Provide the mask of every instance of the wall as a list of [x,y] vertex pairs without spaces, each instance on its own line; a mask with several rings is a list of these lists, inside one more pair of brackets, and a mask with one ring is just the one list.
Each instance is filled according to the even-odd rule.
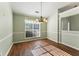
[[[14,12],[13,17],[13,33],[14,31],[13,40],[14,42],[18,42],[26,40],[26,41],[30,39],[28,38],[25,39],[25,22],[24,21],[26,16],[26,20],[30,19],[31,20],[35,20],[37,18],[35,17],[30,17],[19,14],[15,14]],[[46,37],[47,35],[47,28],[46,23],[41,23],[41,27],[40,31],[41,33],[41,37]]]
[[70,46],[74,48],[79,49],[79,43],[78,45],[79,39],[78,41],[79,37],[79,22],[78,24],[79,20],[79,15],[73,15],[75,16],[71,16],[69,17],[70,27],[70,31],[62,31],[62,43]]
[[[62,31],[62,34],[60,36],[62,35],[61,40],[60,40],[62,44],[64,44],[71,47],[75,48],[79,50],[79,32],[77,31]],[[57,9],[55,10],[54,8],[53,12],[54,10],[56,11],[52,14],[54,15],[52,15],[48,18],[47,31],[47,35],[48,39],[53,40],[51,41],[56,41],[57,43],[57,27],[58,29],[57,22],[57,17],[58,19],[57,14]],[[68,11],[62,13],[62,17],[71,16],[69,15],[78,14],[79,12],[79,8],[76,9],[78,10],[75,9]],[[78,19],[79,19],[79,18],[75,17]],[[76,11],[76,12],[75,13],[75,11]],[[61,17],[61,16],[60,15],[60,17]],[[78,24],[78,23],[77,22],[77,24]]]
[[40,37],[46,38],[47,36],[47,23],[41,23],[41,28],[40,33],[41,31],[41,36]]
[[54,5],[54,8],[52,10],[52,15],[48,17],[47,32],[47,36],[49,39],[57,42],[58,40],[58,35],[57,37],[58,33],[57,30],[58,32],[57,28],[58,30],[58,9],[63,7],[71,3],[69,2],[61,2],[56,5]]
[[[60,34],[62,34],[61,38],[62,42],[60,42],[66,45],[79,50],[79,31],[75,31],[71,30],[73,31],[62,31],[62,33]],[[74,15],[79,14],[78,11],[79,13],[79,7],[77,7],[70,10],[67,10],[67,11],[60,13],[63,14],[59,16],[62,17],[67,17],[71,16],[69,19],[70,19],[70,24],[71,22],[70,27],[71,29],[73,29],[77,30],[79,26],[78,23],[79,25],[78,21],[79,23],[79,17],[78,19],[79,16],[77,15],[78,16],[73,16]],[[76,11],[76,12],[75,13],[75,11]],[[71,28],[71,27],[72,27],[73,28]]]
[[19,41],[24,39],[24,25],[25,27],[24,22],[25,17],[20,15],[14,14],[13,15],[13,33],[14,31],[13,40],[14,42]]
[[0,2],[0,55],[7,55],[12,44],[12,13],[11,9],[9,5],[9,3],[5,2]]
[[62,42],[60,42],[66,45],[79,50],[79,32],[75,31],[68,31],[70,32],[66,31],[62,31]]
[[56,9],[55,12],[52,14],[54,15],[52,15],[48,18],[47,31],[47,36],[49,39],[57,42],[57,29],[58,25],[57,27],[58,15],[58,11]]

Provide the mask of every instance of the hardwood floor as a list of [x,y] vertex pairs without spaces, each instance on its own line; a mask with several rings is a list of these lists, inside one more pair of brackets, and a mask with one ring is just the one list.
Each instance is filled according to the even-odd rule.
[[18,43],[19,44],[14,44],[9,54],[7,55],[12,56],[79,56],[79,51],[69,47],[62,44],[59,44],[50,40],[46,39],[42,39],[40,40],[36,40],[28,42]]

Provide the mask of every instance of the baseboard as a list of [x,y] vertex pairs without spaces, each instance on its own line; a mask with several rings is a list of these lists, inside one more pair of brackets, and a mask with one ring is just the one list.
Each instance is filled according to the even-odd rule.
[[13,44],[15,44],[25,42],[34,41],[32,40],[21,40],[23,41],[13,42]]
[[56,39],[55,41],[54,38],[51,38],[47,37],[48,39],[57,43]]
[[[48,38],[46,37],[44,38],[40,37],[38,38],[31,38],[27,39],[25,38],[24,40],[16,42],[13,42],[13,44],[25,42],[34,41],[34,40],[43,39]],[[32,40],[31,41],[31,39],[32,39]]]
[[75,47],[65,43],[60,43],[64,45],[65,45],[74,49],[79,50],[79,48]]
[[[62,42],[61,44],[65,45],[74,49],[79,50],[79,48],[72,46],[68,44]],[[47,37],[48,39],[57,43],[57,41]]]
[[5,56],[9,56],[8,55],[13,45],[13,42],[10,47],[6,53]]

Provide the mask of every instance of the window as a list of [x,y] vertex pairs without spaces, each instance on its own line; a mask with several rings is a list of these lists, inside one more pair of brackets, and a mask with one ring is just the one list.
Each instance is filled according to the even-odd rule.
[[25,23],[25,25],[26,37],[40,37],[40,23],[37,23],[33,21],[30,21],[26,20]]

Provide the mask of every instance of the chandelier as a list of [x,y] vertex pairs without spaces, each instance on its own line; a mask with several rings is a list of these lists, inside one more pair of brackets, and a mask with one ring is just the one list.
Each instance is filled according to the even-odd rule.
[[[42,15],[38,18],[40,19],[36,19],[37,22],[47,22],[47,18],[43,17],[42,14],[42,2],[40,2],[41,12],[40,14]],[[39,13],[39,11],[36,11],[36,13]]]

